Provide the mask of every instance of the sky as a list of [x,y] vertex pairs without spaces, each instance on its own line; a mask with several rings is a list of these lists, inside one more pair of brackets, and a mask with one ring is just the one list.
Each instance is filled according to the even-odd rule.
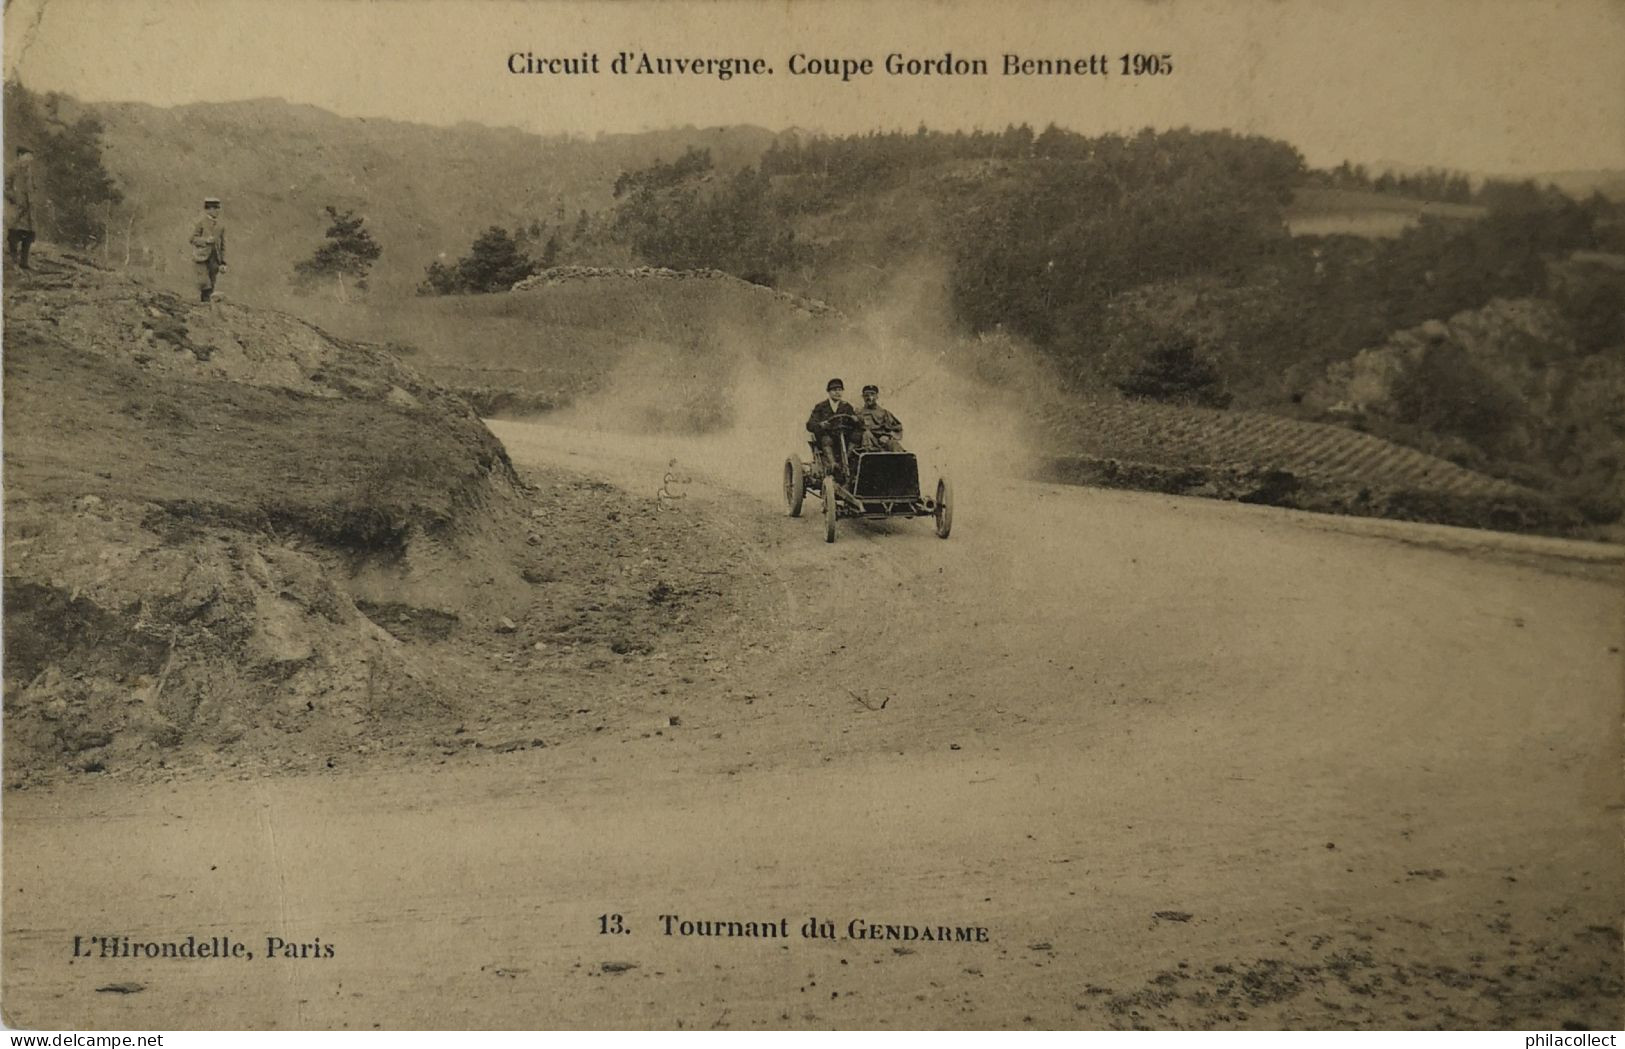
[[[161,105],[278,97],[342,114],[446,124],[467,120],[540,132],[582,134],[741,123],[842,133],[880,128],[1001,128],[1009,123],[1058,124],[1086,133],[1154,127],[1226,128],[1287,139],[1317,167],[1348,159],[1510,174],[1625,167],[1625,0],[1108,0],[1086,4],[1045,0],[693,0],[555,0],[545,3],[460,0],[8,0],[4,22],[5,73],[33,89],[64,91],[88,101],[140,101]],[[775,70],[772,76],[615,76],[608,60],[622,50],[674,57],[760,57]],[[1030,57],[1107,56],[1112,75],[1045,78],[1000,76],[1004,53]],[[921,58],[954,56],[988,60],[993,76],[888,76],[878,67],[893,52]],[[599,75],[514,75],[507,64],[515,51],[551,58],[598,54]],[[878,71],[852,80],[788,73],[793,54],[873,60]],[[1172,74],[1121,76],[1119,55],[1138,52],[1172,56]]]

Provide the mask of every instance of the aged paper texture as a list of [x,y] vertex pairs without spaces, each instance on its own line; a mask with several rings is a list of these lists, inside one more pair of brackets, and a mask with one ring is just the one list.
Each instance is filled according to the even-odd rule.
[[1618,1028],[1621,1017],[1621,521],[1625,495],[1625,7],[1611,0],[1412,2],[453,2],[11,0],[5,8],[4,535],[4,1021],[30,1029],[1383,1029]]

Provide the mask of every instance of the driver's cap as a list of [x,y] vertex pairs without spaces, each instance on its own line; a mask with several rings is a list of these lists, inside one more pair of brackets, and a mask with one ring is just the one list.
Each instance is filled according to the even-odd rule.
[[839,378],[832,378],[826,385],[826,391],[839,389],[844,391],[844,382]]
[[861,392],[864,394],[868,394],[873,393],[878,395],[879,389],[877,385],[870,384],[863,387]]

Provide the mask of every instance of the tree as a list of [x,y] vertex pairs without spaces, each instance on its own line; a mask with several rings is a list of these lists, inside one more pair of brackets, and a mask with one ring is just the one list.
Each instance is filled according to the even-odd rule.
[[1135,369],[1118,383],[1119,391],[1128,396],[1170,403],[1193,404],[1222,409],[1230,404],[1231,397],[1223,388],[1221,377],[1211,363],[1197,356],[1194,343],[1187,338],[1173,337],[1148,352]]
[[1046,350],[1068,357],[1087,345],[1112,296],[1138,286],[1261,263],[1289,245],[1283,213],[1304,173],[1303,157],[1287,143],[1226,132],[1146,131],[1129,138],[1108,135],[1087,139],[1050,124],[1033,143],[1038,163],[1014,166],[1010,174],[981,190],[955,220],[950,288],[957,317],[975,332],[1001,328],[1031,339]]
[[423,281],[416,290],[419,295],[446,295],[458,293],[462,290],[459,285],[455,266],[435,259],[428,267]]
[[318,247],[311,257],[295,264],[295,288],[308,291],[318,283],[331,279],[335,282],[335,296],[343,302],[348,298],[346,279],[358,289],[365,290],[371,265],[381,256],[381,248],[364,227],[364,218],[349,210],[340,212],[332,204],[324,208],[330,220],[325,243]]
[[716,268],[755,283],[773,285],[806,255],[774,196],[771,176],[753,167],[744,167],[725,179],[712,176],[708,152],[691,150],[681,161],[621,176],[621,199],[614,212],[614,228],[626,244],[647,264],[678,269]]
[[1059,157],[1071,151],[1079,136],[1050,123],[1035,139],[1032,147],[1035,154],[1041,157]]
[[536,272],[537,266],[521,249],[506,229],[492,225],[474,241],[469,254],[457,263],[459,280],[466,290],[476,293],[506,291],[515,283]]
[[491,226],[473,242],[469,253],[451,267],[438,260],[430,263],[418,294],[448,294],[489,293],[509,290],[514,284],[538,271],[538,265],[523,252],[511,234],[503,227]]
[[1503,446],[1519,425],[1527,409],[1517,390],[1488,372],[1463,348],[1452,342],[1431,343],[1396,379],[1392,391],[1396,417],[1403,422],[1417,425],[1434,432],[1458,436],[1495,455],[1506,450]]
[[6,143],[26,143],[35,151],[38,168],[36,184],[44,206],[36,209],[35,223],[41,236],[81,249],[109,239],[113,208],[123,201],[123,195],[102,163],[102,123],[89,112],[70,120],[63,112],[73,103],[59,94],[36,95],[13,79],[4,85]]

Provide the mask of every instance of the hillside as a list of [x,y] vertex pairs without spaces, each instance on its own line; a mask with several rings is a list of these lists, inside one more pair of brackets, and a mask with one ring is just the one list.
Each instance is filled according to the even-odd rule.
[[[263,100],[162,110],[138,105],[100,106],[107,163],[127,193],[100,257],[177,290],[190,280],[180,248],[202,192],[226,196],[232,266],[220,289],[228,299],[287,307],[345,337],[381,343],[486,414],[523,414],[575,403],[632,361],[675,391],[705,391],[696,369],[718,348],[746,349],[764,365],[857,337],[807,301],[926,340],[1009,335],[1044,358],[1066,395],[1110,400],[1160,353],[1183,345],[1212,382],[1199,401],[1364,430],[1475,471],[1555,494],[1603,525],[1621,512],[1612,393],[1590,398],[1551,394],[1617,372],[1607,358],[1624,340],[1616,274],[1584,260],[1617,257],[1618,210],[1518,185],[1501,186],[1472,206],[1331,186],[1336,173],[1309,171],[1291,143],[1222,131],[1181,130],[1088,138],[1061,129],[873,134],[833,139],[740,126],[575,140],[469,125],[445,128],[338,117],[320,110]],[[1435,354],[1387,354],[1397,395],[1351,413],[1333,389],[1350,363],[1403,333],[1508,299],[1546,301],[1560,313],[1543,338],[1551,355],[1574,358],[1535,375],[1523,362],[1453,344]],[[414,297],[429,260],[457,263],[475,233],[493,223],[527,231],[522,247],[564,261],[524,294]],[[327,205],[360,211],[383,250],[370,295],[356,303],[290,294],[289,271],[321,241]],[[1445,371],[1462,351],[1493,412],[1448,397]],[[664,411],[653,381],[633,414]]]
[[[755,163],[780,134],[749,126],[674,129],[582,139],[465,123],[446,128],[380,119],[344,118],[315,107],[265,99],[245,102],[207,103],[164,109],[133,102],[87,106],[105,122],[105,160],[129,198],[122,229],[109,230],[107,260],[148,266],[169,279],[185,279],[184,238],[202,195],[222,195],[238,244],[231,281],[240,287],[281,292],[291,266],[321,242],[326,204],[360,212],[385,251],[373,274],[374,289],[386,298],[409,293],[418,285],[429,260],[460,256],[476,233],[490,225],[569,228],[583,211],[597,215],[615,204],[611,192],[616,176],[693,148],[709,150],[719,175]],[[856,304],[871,283],[864,273],[876,259],[943,249],[944,202],[957,201],[965,188],[1000,182],[1011,170],[1006,163],[956,162],[918,171],[914,177],[842,200],[829,212],[806,214],[796,222],[798,236],[820,248],[818,268],[791,283],[811,295]],[[1304,188],[1288,213],[1293,233],[1392,236],[1422,216],[1477,217],[1482,209],[1417,201],[1381,194]],[[63,115],[70,119],[78,108],[69,101]]]
[[731,362],[744,353],[769,360],[854,337],[848,319],[822,302],[795,297],[716,272],[562,266],[539,274],[508,294],[412,298],[385,310],[350,308],[314,298],[304,305],[311,314],[332,330],[354,338],[388,344],[417,370],[464,396],[484,415],[516,415],[562,407],[602,387],[605,379],[630,360],[659,371],[644,377],[651,404],[663,381],[671,385],[659,395],[676,398],[685,385],[704,387],[718,361]]
[[[347,314],[366,337],[390,341],[417,368],[463,394],[487,416],[520,417],[583,404],[608,429],[683,437],[716,432],[746,447],[796,431],[802,401],[826,372],[852,371],[861,361],[864,375],[901,388],[901,414],[918,422],[921,441],[956,444],[972,437],[1000,449],[1002,471],[1066,482],[1145,489],[1331,512],[1558,534],[1581,524],[1576,512],[1551,496],[1369,433],[1255,411],[1224,411],[1105,397],[1062,396],[1032,354],[1008,339],[969,340],[940,332],[920,303],[847,318],[825,306],[720,274],[649,270],[562,269],[545,272],[508,294],[418,300],[386,316]],[[976,420],[955,419],[949,405],[968,398],[979,405]],[[872,293],[882,300],[899,289],[877,284]]]
[[652,502],[560,471],[518,477],[504,449],[465,404],[380,349],[330,336],[293,316],[232,304],[199,305],[45,248],[31,278],[5,281],[5,759],[9,787],[77,775],[168,776],[214,765],[256,770],[336,768],[388,754],[541,746],[568,731],[555,717],[578,706],[588,678],[598,702],[624,696],[643,656],[659,651],[677,667],[699,659],[689,632],[730,600],[740,607],[726,571],[701,571],[721,559],[716,539],[658,515]]
[[[458,393],[487,417],[518,418],[583,406],[607,428],[679,437],[718,432],[748,446],[796,432],[804,399],[830,374],[861,373],[903,393],[902,415],[927,422],[920,436],[933,442],[976,438],[1010,450],[1001,469],[1058,481],[1144,489],[1334,512],[1524,531],[1564,533],[1582,525],[1574,506],[1549,494],[1372,433],[1254,410],[1228,411],[1128,400],[1109,393],[1062,393],[1052,372],[1016,339],[993,337],[969,339],[945,329],[925,273],[903,272],[866,289],[873,307],[849,317],[825,305],[709,271],[565,267],[544,272],[507,294],[418,298],[385,312],[313,302],[324,326],[352,338],[384,343],[417,370]],[[949,405],[968,398],[979,406],[974,420],[955,420]],[[1017,421],[1038,422],[1029,437]]]

